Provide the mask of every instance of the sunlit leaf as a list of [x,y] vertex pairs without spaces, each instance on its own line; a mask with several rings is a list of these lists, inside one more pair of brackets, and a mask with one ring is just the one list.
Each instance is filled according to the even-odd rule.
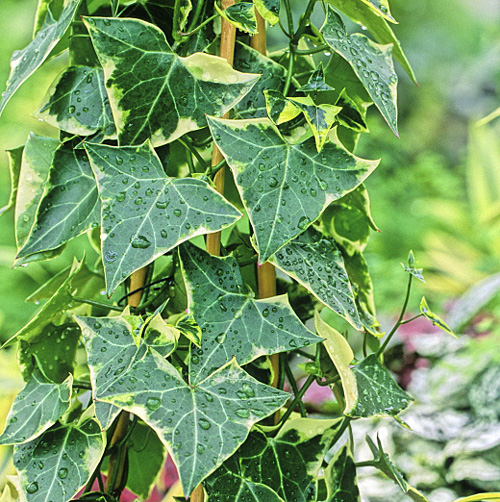
[[141,144],[149,138],[155,146],[171,142],[187,132],[202,128],[206,125],[205,114],[221,116],[243,98],[256,82],[258,76],[235,71],[224,59],[201,53],[197,53],[182,59],[174,53],[167,42],[164,33],[156,26],[137,19],[101,18],[84,18],[95,48],[104,70],[106,85],[118,133],[119,142],[124,145]]
[[16,397],[7,417],[5,429],[0,437],[0,444],[15,444],[24,443],[32,440],[41,434],[54,424],[67,410],[70,404],[71,388],[73,379],[71,375],[61,384],[55,384],[44,377],[39,371],[35,371],[27,384]]
[[33,254],[56,249],[71,239],[85,232],[94,226],[98,226],[99,222],[100,205],[95,180],[85,151],[80,149],[73,149],[71,144],[63,143],[54,152],[43,194],[36,212],[35,222],[23,246],[19,251],[17,257],[22,258]]
[[202,330],[202,339],[200,349],[192,350],[191,361],[191,381],[198,382],[213,371],[235,357],[239,364],[245,364],[263,355],[272,354],[306,346],[321,340],[305,328],[291,308],[286,297],[267,298],[263,300],[255,300],[252,292],[248,291],[242,279],[236,259],[232,257],[220,258],[212,256],[191,244],[184,244],[181,249],[182,264],[188,297],[189,308]]
[[350,367],[354,357],[353,351],[345,338],[336,330],[329,325],[321,318],[320,314],[316,310],[315,315],[315,326],[317,334],[324,338],[323,344],[336,368],[341,380],[345,401],[345,411],[352,409],[356,404],[358,397],[358,389],[354,372]]
[[156,153],[149,144],[135,147],[115,147],[104,145],[86,144],[93,171],[98,183],[99,195],[102,202],[102,251],[108,294],[112,293],[121,282],[136,270],[145,266],[180,243],[197,235],[210,233],[227,227],[240,217],[240,213],[205,182],[193,178],[175,179],[167,176]]
[[371,354],[358,364],[353,367],[352,370],[355,376],[357,389],[357,400],[354,406],[349,409],[346,408],[345,414],[352,417],[358,417],[381,416],[386,415],[393,416],[398,414],[408,407],[413,398],[404,391],[399,386],[386,368],[379,362],[376,354]]
[[405,55],[400,44],[386,18],[380,16],[378,12],[368,6],[364,0],[328,0],[329,3],[343,12],[354,21],[367,29],[375,38],[380,44],[393,44],[392,54],[408,74],[416,85],[417,80],[408,60]]
[[0,115],[12,96],[26,79],[30,77],[45,60],[69,27],[77,9],[82,0],[70,0],[65,7],[57,21],[53,17],[49,7],[47,12],[44,23],[30,44],[23,49],[15,52],[11,60],[11,70],[6,90],[2,95],[0,102]]
[[62,425],[54,426],[36,439],[28,443],[16,447],[14,453],[14,464],[19,474],[21,486],[27,502],[43,502],[51,500],[62,502],[68,502],[87,482],[101,458],[105,445],[105,438],[95,420],[89,419],[78,425]]
[[215,1],[215,7],[218,13],[227,21],[240,30],[255,35],[257,32],[257,22],[254,5],[253,3],[245,2],[241,2],[231,5],[224,9],[221,9]]
[[280,0],[253,0],[254,5],[261,16],[268,22],[272,25],[278,24],[279,20]]
[[366,111],[359,107],[355,101],[350,98],[343,89],[336,102],[336,106],[340,107],[341,111],[337,115],[337,119],[340,124],[357,132],[368,132],[368,128],[365,119]]
[[[320,469],[325,454],[330,447],[335,436],[339,420],[319,420],[299,418],[287,421],[274,438],[270,438],[257,430],[253,431],[238,451],[205,481],[204,485],[208,495],[208,501],[226,502],[254,500],[260,502],[283,500],[287,501],[306,502],[310,500],[310,485]],[[258,483],[270,487],[279,497],[268,495],[265,491],[258,497],[246,499],[242,495],[245,491],[249,482]]]
[[255,232],[255,238],[261,261],[265,261],[289,241],[307,229],[330,203],[357,187],[378,165],[378,161],[369,161],[354,156],[345,150],[332,133],[319,154],[313,137],[298,144],[290,144],[285,141],[275,126],[268,119],[260,119],[244,121],[218,120],[210,118],[209,124],[215,141],[233,171],[234,177]]
[[102,130],[106,136],[114,136],[115,128],[104,83],[103,69],[84,66],[70,66],[60,75],[49,91],[45,104],[38,110],[38,116],[51,125],[69,133],[84,136],[93,134]]
[[442,319],[429,309],[426,299],[423,296],[420,305],[420,311],[424,316],[426,318],[431,321],[433,325],[439,328],[452,336],[457,337],[454,333],[449,327]]
[[340,251],[332,239],[312,228],[308,230],[295,239],[289,242],[269,259],[272,263],[299,282],[322,302],[343,317],[357,329],[361,331],[362,327],[356,310],[353,292],[346,272],[343,259]]
[[352,453],[347,444],[338,450],[325,470],[325,479],[328,495],[325,502],[359,502],[360,498],[359,492],[356,481],[356,469]]
[[11,188],[10,197],[8,203],[4,207],[0,208],[0,216],[15,206],[19,181],[24,146],[23,146],[6,151],[9,158],[9,168],[11,183]]
[[384,46],[376,44],[364,35],[358,34],[349,35],[340,17],[332,8],[328,6],[328,16],[322,31],[328,45],[348,62],[360,80],[393,131],[397,136],[397,109],[396,98],[397,76],[395,72],[391,55],[392,44]]
[[[93,385],[99,392],[99,399],[131,412],[138,416],[153,428],[170,452],[179,472],[185,494],[189,495],[193,489],[235,451],[245,440],[253,424],[279,409],[288,398],[289,394],[260,383],[245,372],[233,360],[219,369],[204,380],[197,383],[186,383],[175,368],[155,350],[145,344],[135,345],[130,332],[123,324],[112,325],[116,322],[113,318],[89,318],[77,318],[83,332],[90,362],[104,359],[102,349],[113,350],[107,336],[115,344],[116,336],[123,341],[123,351],[135,353],[126,366],[114,379],[111,386],[106,381],[101,388],[95,381],[95,370],[93,370]],[[116,359],[110,362],[109,376],[120,370],[119,363]],[[99,333],[104,324],[106,329]]]
[[317,68],[311,75],[307,83],[297,90],[305,93],[310,92],[314,94],[324,91],[333,91],[334,89],[326,83],[325,78],[324,70],[322,61],[320,62]]

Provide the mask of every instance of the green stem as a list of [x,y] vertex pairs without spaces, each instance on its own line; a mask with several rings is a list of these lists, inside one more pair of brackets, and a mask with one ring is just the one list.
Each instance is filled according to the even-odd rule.
[[322,52],[326,52],[331,51],[331,48],[327,45],[325,44],[311,49],[303,50],[294,49],[294,53],[297,55],[310,55]]
[[355,463],[355,467],[357,468],[362,467],[377,467],[377,464],[373,461],[362,461],[364,462],[359,462]]
[[181,0],[175,0],[174,7],[173,19],[172,28],[172,35],[173,39],[177,42],[181,40],[182,39],[182,35],[180,33],[180,28],[179,24],[181,4]]
[[215,19],[219,16],[219,14],[215,14],[208,18],[194,29],[190,31],[186,32],[179,32],[179,34],[183,37],[188,37],[194,34],[206,25]]
[[301,38],[310,20],[310,17],[314,9],[317,0],[310,0],[303,15],[299,23],[297,30],[292,38],[291,43],[296,46]]
[[280,353],[279,356],[279,373],[277,383],[277,388],[282,390],[284,388],[285,374],[284,368],[286,364],[285,363],[285,359],[287,355],[286,353]]
[[280,421],[281,424],[284,424],[291,414],[295,408],[302,399],[305,393],[315,380],[316,376],[310,374],[306,381],[296,395],[294,399],[291,404],[281,418]]
[[[288,381],[292,389],[294,395],[297,396],[299,392],[295,379],[288,363],[288,359],[285,359],[284,364],[284,368],[286,375]],[[307,413],[304,405],[301,399],[298,404],[301,417],[307,417]]]
[[188,28],[188,32],[192,30],[196,24],[197,23],[202,11],[204,3],[205,3],[204,0],[198,0],[196,4],[196,7],[194,12],[193,13],[192,18],[189,24]]
[[418,314],[409,319],[403,321],[399,324],[401,325],[409,323],[416,319],[420,317],[423,317],[423,314],[421,313],[419,314]]
[[73,301],[75,301],[79,303],[85,303],[94,306],[119,312],[122,312],[123,309],[116,306],[114,306],[91,300],[77,297],[73,297]]
[[91,390],[92,387],[91,386],[89,382],[85,382],[77,380],[76,379],[73,383],[73,387],[79,388],[87,390]]
[[293,50],[290,50],[289,60],[286,79],[285,84],[283,90],[283,95],[286,97],[290,87],[293,74],[294,62],[295,55]]
[[302,356],[314,361],[316,360],[316,356],[308,353],[300,349],[295,349],[297,350],[293,351],[301,355]]
[[187,149],[191,152],[192,152],[205,171],[210,168],[209,167],[204,160],[197,150],[188,139],[183,139],[179,138],[178,141]]
[[411,291],[412,279],[413,275],[409,274],[408,286],[407,287],[405,300],[399,317],[397,321],[392,329],[377,352],[377,356],[379,356],[383,353],[387,346],[390,341],[400,325],[401,325],[407,308],[410,296]]

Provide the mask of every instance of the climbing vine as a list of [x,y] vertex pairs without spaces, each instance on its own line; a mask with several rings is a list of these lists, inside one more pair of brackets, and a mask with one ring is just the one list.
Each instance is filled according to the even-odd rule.
[[[21,84],[50,58],[67,51],[69,64],[54,82],[36,114],[55,128],[52,138],[31,134],[23,148],[9,152],[13,191],[8,208],[15,208],[16,266],[58,257],[69,241],[85,233],[100,256],[80,256],[31,296],[43,304],[30,322],[4,344],[7,348],[16,344],[25,386],[13,402],[0,443],[14,445],[14,463],[18,476],[5,494],[16,500],[66,502],[78,496],[89,501],[116,501],[126,488],[146,501],[168,454],[176,465],[185,496],[209,502],[359,501],[352,441],[347,440],[352,422],[363,417],[398,416],[412,401],[384,366],[384,349],[404,318],[413,278],[424,280],[411,253],[407,267],[409,285],[400,318],[388,335],[382,334],[375,310],[372,285],[363,253],[371,230],[377,230],[363,183],[380,162],[354,155],[359,135],[368,132],[366,117],[372,103],[397,135],[396,75],[393,58],[416,80],[392,28],[394,21],[387,0],[309,0],[298,20],[287,0],[212,3],[204,0],[39,0],[33,42],[12,57],[10,77],[0,103],[0,113]],[[336,414],[327,419],[310,418],[301,399],[313,383],[330,387],[337,402]],[[427,498],[409,485],[389,460],[379,439],[368,439],[374,457],[359,464],[378,467],[416,501]],[[282,51],[266,51],[266,26],[276,25],[286,43]],[[364,352],[356,357],[342,329],[347,324],[364,339]],[[449,330],[422,299],[421,314],[445,330]],[[347,17],[369,32],[351,34],[344,25]],[[296,382],[298,360],[306,379]],[[322,20],[321,28],[310,21],[313,14]]]

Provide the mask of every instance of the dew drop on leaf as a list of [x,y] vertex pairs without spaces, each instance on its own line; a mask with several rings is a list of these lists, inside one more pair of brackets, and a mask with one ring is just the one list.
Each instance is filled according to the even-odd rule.
[[34,483],[29,484],[26,490],[29,494],[32,494],[37,492],[39,488],[37,482],[32,482]]
[[161,400],[159,398],[151,397],[147,399],[146,406],[150,411],[154,411],[158,409],[159,408],[161,404]]

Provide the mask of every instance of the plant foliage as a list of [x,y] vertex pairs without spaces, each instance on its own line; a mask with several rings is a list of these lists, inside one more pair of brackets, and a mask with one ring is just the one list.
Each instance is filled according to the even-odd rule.
[[[67,242],[85,233],[98,251],[98,258],[77,256],[71,268],[60,272],[30,297],[43,304],[32,320],[6,343],[17,343],[25,386],[14,401],[0,443],[13,445],[18,478],[15,488],[27,502],[68,502],[84,488],[83,500],[118,500],[125,487],[145,501],[168,453],[177,467],[185,496],[214,502],[359,501],[352,447],[343,434],[354,419],[384,415],[396,418],[412,401],[383,365],[385,347],[403,320],[413,276],[423,278],[410,254],[408,291],[400,319],[383,342],[374,306],[372,285],[363,254],[373,223],[364,182],[380,161],[363,159],[353,154],[360,134],[367,132],[366,115],[372,103],[397,135],[396,75],[392,55],[414,76],[389,23],[394,23],[387,1],[346,0],[323,3],[324,24],[319,30],[310,19],[318,0],[310,0],[295,24],[288,0],[213,3],[203,0],[41,0],[33,42],[12,57],[10,77],[0,103],[0,113],[16,90],[49,58],[68,51],[68,67],[56,78],[37,114],[55,129],[53,139],[31,134],[24,147],[10,151],[13,193],[3,212],[15,207],[16,265],[58,257]],[[309,418],[301,399],[314,381],[331,387],[339,405],[337,416],[330,419]],[[265,21],[277,25],[282,13],[285,50],[270,54],[253,42],[265,40]],[[369,349],[357,360],[347,340],[335,327],[345,320],[363,335]],[[292,370],[298,354],[309,359],[306,381],[299,386]],[[342,14],[369,28],[375,41],[364,34],[348,33]],[[373,463],[390,477],[395,476],[379,442]],[[422,315],[449,331],[422,299]],[[273,266],[283,271],[279,296],[274,292]],[[396,481],[407,491],[425,499],[398,474]],[[314,315],[315,334],[304,325]],[[222,236],[215,249],[207,242]],[[235,48],[228,40],[236,32]]]

